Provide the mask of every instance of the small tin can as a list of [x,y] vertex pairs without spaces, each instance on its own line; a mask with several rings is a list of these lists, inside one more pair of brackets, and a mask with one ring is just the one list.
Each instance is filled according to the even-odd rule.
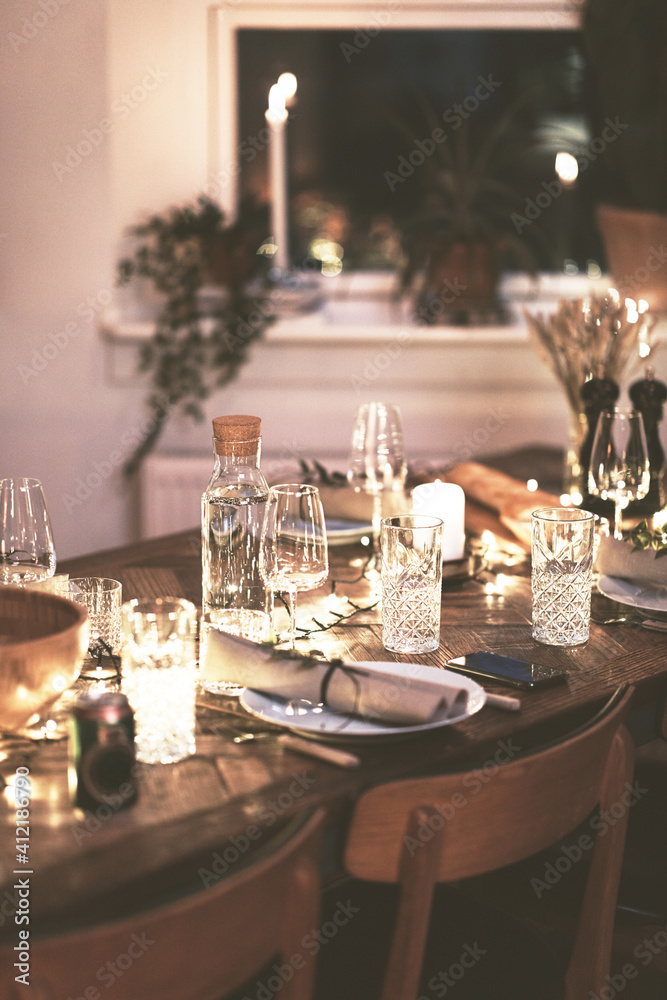
[[101,692],[82,695],[72,710],[70,722],[69,779],[70,791],[74,805],[86,810],[96,810],[105,805],[115,811],[133,804],[137,797],[136,769],[134,745],[134,716],[125,695],[115,692]]

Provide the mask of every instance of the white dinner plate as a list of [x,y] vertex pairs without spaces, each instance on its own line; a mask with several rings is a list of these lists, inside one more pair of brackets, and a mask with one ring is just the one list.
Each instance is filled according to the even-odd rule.
[[598,589],[603,595],[620,603],[644,610],[667,612],[667,586],[653,585],[644,583],[640,584],[611,576],[602,576],[598,582]]
[[365,535],[372,537],[372,524],[363,522],[342,519],[326,518],[326,529],[328,544],[332,546],[357,543]]
[[[241,694],[240,702],[251,714],[263,720],[286,727],[304,736],[335,740],[355,740],[369,738],[385,738],[420,733],[461,722],[470,717],[482,708],[486,699],[486,693],[480,685],[470,678],[454,672],[437,668],[421,668],[431,671],[442,679],[442,686],[464,688],[468,690],[467,706],[463,709],[456,709],[455,714],[448,714],[446,709],[440,709],[428,723],[408,725],[369,721],[360,717],[335,711],[325,707],[302,702],[291,703],[272,695],[246,688]],[[411,664],[387,662],[379,663],[359,663],[364,667],[380,666],[399,677],[404,677]]]

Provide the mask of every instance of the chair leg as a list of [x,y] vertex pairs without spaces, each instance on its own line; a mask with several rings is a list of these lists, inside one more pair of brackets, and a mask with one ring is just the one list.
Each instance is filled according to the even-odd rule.
[[[613,808],[623,804],[623,795],[631,781],[633,770],[633,743],[626,729],[622,728],[614,736],[606,768],[600,802],[600,822],[604,822],[604,812],[610,810],[614,823],[599,829],[579,919],[576,938],[566,977],[566,1000],[580,1000],[592,993],[597,996],[600,988],[607,985],[605,975],[610,972],[615,909],[620,879],[620,859],[623,853],[628,816],[628,806],[620,817],[615,816]],[[614,871],[618,873],[611,878],[609,873]]]
[[[312,1000],[315,975],[315,962],[312,956],[302,954],[302,943],[300,939],[304,926],[317,927],[319,918],[319,902],[320,874],[316,866],[311,862],[305,862],[297,869],[291,888],[283,932],[283,956],[286,963],[298,960],[298,964],[292,966],[294,973],[285,984],[282,994],[283,1000]],[[306,914],[307,921],[303,922]]]
[[[384,978],[381,1000],[416,1000],[428,931],[433,891],[437,880],[444,838],[442,826],[442,817],[433,810],[422,806],[410,815],[405,835],[399,875],[400,893],[397,913],[390,954]],[[429,825],[429,820],[436,815],[440,823]],[[429,840],[423,836],[425,829],[431,835]]]

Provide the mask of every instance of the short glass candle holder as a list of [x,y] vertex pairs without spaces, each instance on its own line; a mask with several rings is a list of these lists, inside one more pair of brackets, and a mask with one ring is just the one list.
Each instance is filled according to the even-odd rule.
[[174,598],[159,598],[154,600],[128,602],[123,607],[122,690],[127,696],[135,716],[136,758],[145,763],[174,763],[195,752],[196,631],[197,627],[197,610],[192,602]]
[[122,587],[120,581],[102,577],[70,578],[67,585],[67,596],[72,600],[86,607],[88,611],[89,631],[89,649],[81,667],[80,676],[88,680],[96,680],[101,681],[118,677],[120,664]]

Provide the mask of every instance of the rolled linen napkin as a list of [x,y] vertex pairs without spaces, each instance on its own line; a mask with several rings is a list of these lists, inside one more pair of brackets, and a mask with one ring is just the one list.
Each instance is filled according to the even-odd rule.
[[596,570],[602,576],[617,577],[639,583],[667,586],[667,555],[656,557],[655,549],[635,550],[631,542],[613,538],[612,536],[601,536],[596,559]]
[[529,491],[526,484],[490,467],[474,462],[459,463],[446,471],[446,479],[462,487],[467,498],[492,509],[498,513],[502,523],[529,549],[531,541],[531,513],[541,507],[556,507],[561,506],[560,498],[541,490]]
[[443,673],[440,669],[418,664],[405,664],[405,675],[397,674],[394,664],[328,662],[289,651],[281,651],[217,630],[208,632],[201,670],[201,678],[210,681],[229,681],[288,701],[302,699],[317,703],[323,702],[330,709],[374,719],[407,725],[428,723],[438,712],[440,717],[464,712],[468,701],[468,689],[443,682]]

